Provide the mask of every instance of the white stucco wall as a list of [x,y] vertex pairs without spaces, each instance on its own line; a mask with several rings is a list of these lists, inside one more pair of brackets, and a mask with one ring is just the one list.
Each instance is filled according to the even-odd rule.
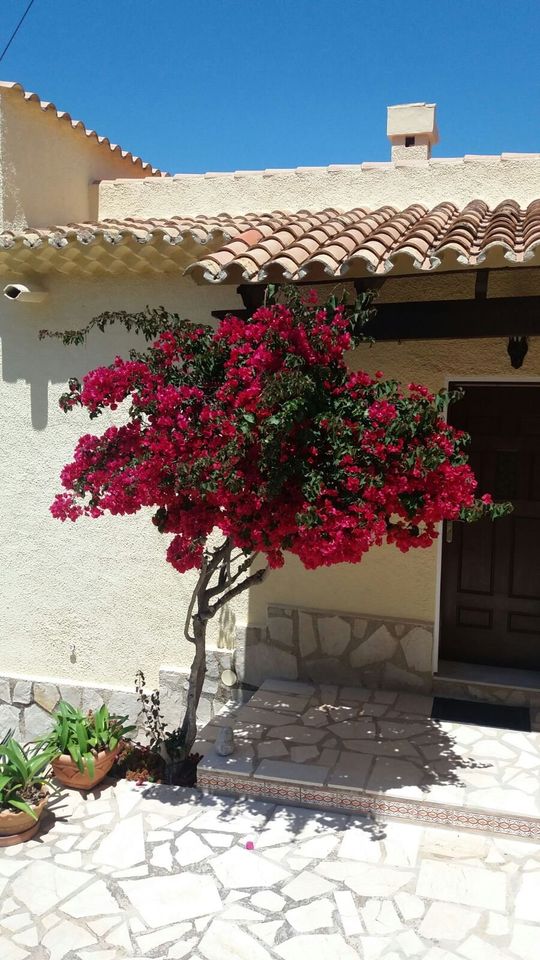
[[43,227],[96,218],[98,213],[95,182],[105,178],[148,177],[148,169],[117,151],[112,151],[106,143],[98,143],[94,136],[87,137],[82,129],[73,129],[69,121],[59,119],[54,111],[43,111],[37,102],[26,102],[19,91],[0,87],[0,229],[18,229],[26,226]]
[[389,204],[400,208],[419,203],[429,207],[447,200],[462,205],[479,198],[492,206],[511,197],[523,206],[540,197],[540,155],[506,155],[491,157],[438,158],[414,164],[366,163],[356,165],[193,175],[182,174],[169,178],[107,181],[99,185],[99,208],[101,217],[168,217],[172,215],[192,216],[200,214],[213,215],[224,212],[233,215],[250,212],[267,212],[275,210],[296,211],[300,209],[320,210],[326,207],[349,209],[361,206],[370,209]]
[[[224,303],[222,290],[196,288],[192,282],[170,276],[147,282],[129,274],[124,281],[69,281],[61,277],[49,278],[49,296],[45,304],[21,305],[0,298],[1,379],[0,384],[0,487],[3,502],[0,512],[0,608],[2,612],[0,651],[0,673],[56,676],[85,681],[131,684],[137,667],[143,667],[151,683],[156,681],[160,664],[188,665],[192,651],[182,639],[183,619],[192,581],[189,576],[180,577],[164,559],[167,542],[144,516],[62,524],[50,517],[48,507],[59,487],[59,470],[70,457],[81,432],[100,432],[107,426],[104,420],[91,421],[79,410],[65,416],[56,403],[67,378],[112,360],[116,353],[127,353],[128,341],[117,328],[92,336],[85,347],[67,349],[54,340],[37,341],[39,328],[61,329],[82,325],[101,310],[119,308],[138,310],[151,303],[177,309],[196,320],[208,320],[211,311]],[[227,305],[237,300],[233,291],[227,292]]]

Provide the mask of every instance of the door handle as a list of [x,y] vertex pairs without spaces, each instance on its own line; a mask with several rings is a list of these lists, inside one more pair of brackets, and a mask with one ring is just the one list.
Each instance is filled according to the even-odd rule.
[[453,543],[453,521],[446,521],[446,526],[445,537],[447,545]]

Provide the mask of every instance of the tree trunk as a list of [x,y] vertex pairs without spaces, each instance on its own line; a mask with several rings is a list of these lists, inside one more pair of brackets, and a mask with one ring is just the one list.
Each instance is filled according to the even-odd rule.
[[196,615],[193,618],[193,635],[195,646],[195,653],[190,672],[186,707],[181,729],[185,752],[185,757],[189,756],[192,747],[197,735],[197,708],[200,698],[206,672],[206,636],[207,622]]
[[[185,713],[180,729],[180,738],[185,759],[189,756],[197,735],[197,709],[202,691],[206,670],[206,642],[207,624],[215,615],[220,608],[251,587],[261,582],[268,572],[268,568],[264,568],[251,575],[247,575],[256,555],[247,556],[238,566],[236,572],[231,573],[231,559],[232,545],[227,538],[217,549],[205,556],[198,581],[191,598],[187,613],[184,635],[196,647],[190,673]],[[212,587],[212,580],[217,574],[217,584]],[[192,613],[196,604],[197,612]]]

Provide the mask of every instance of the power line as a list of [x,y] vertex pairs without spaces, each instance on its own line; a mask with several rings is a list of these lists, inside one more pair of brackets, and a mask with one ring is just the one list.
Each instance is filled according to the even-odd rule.
[[30,0],[25,10],[0,55],[0,62],[2,61],[24,21],[32,6],[35,0]]

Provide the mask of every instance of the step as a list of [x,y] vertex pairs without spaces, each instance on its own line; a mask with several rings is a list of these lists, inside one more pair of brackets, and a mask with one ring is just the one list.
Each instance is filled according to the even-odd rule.
[[[367,815],[377,819],[387,818],[540,840],[540,791],[537,783],[540,766],[540,734],[434,720],[430,717],[432,698],[414,694],[267,680],[246,704],[228,706],[203,729],[195,748],[204,755],[198,770],[198,786],[206,792],[248,797],[327,810]],[[234,727],[235,751],[230,757],[220,757],[213,744],[223,725]]]

